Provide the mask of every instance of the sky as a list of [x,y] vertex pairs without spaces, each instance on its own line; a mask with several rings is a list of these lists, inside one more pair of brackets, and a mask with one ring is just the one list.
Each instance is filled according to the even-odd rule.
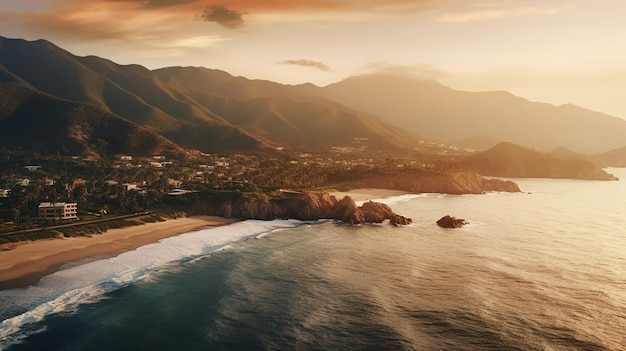
[[402,74],[438,81],[454,89],[472,91],[506,90],[530,100],[556,104],[570,103],[626,119],[626,9],[626,0],[226,0],[1,0],[0,5],[0,35],[8,38],[45,39],[79,56],[96,55],[123,64],[140,64],[152,69],[170,66],[200,66],[222,70],[252,79],[265,79],[287,84],[312,83],[323,87],[351,76],[380,72]]

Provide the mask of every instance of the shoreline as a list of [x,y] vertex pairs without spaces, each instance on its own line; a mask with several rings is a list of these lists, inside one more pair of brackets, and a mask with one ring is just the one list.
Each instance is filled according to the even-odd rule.
[[[44,277],[70,266],[80,265],[92,261],[115,257],[121,254],[158,241],[163,239],[206,228],[222,226],[237,222],[240,220],[214,216],[192,216],[129,227],[109,230],[104,233],[85,237],[60,238],[41,240],[30,242],[23,242],[14,248],[6,251],[0,251],[0,290],[19,288],[25,288],[38,282]],[[341,199],[345,196],[351,196],[355,202],[363,202],[408,194],[404,191],[372,188],[363,188],[342,192],[336,191],[329,194]]]
[[24,243],[10,250],[0,252],[0,290],[18,288],[24,288],[35,284],[42,278],[58,271],[69,265],[86,263],[90,260],[95,260],[114,257],[122,253],[134,250],[145,245],[157,242],[163,239],[206,228],[222,226],[237,222],[238,220],[212,216],[195,216],[168,220],[163,222],[149,223],[143,225],[109,230],[104,233],[86,237],[50,239]]
[[411,193],[406,191],[400,190],[394,190],[374,188],[361,188],[359,189],[355,189],[343,192],[339,191],[330,192],[330,195],[334,196],[339,200],[346,196],[350,196],[355,202],[366,202],[370,200],[374,201],[382,199],[389,197],[406,195]]

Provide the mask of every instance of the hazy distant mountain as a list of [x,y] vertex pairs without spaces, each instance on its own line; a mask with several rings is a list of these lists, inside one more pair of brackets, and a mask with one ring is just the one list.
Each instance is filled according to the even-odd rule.
[[[60,101],[75,104],[64,113],[80,119],[80,110],[103,119],[120,120],[164,138],[179,146],[209,152],[243,152],[269,150],[278,145],[306,149],[350,145],[355,139],[366,140],[369,148],[385,150],[412,149],[417,145],[417,135],[434,140],[476,149],[486,149],[502,139],[543,150],[564,146],[576,152],[592,154],[625,146],[626,121],[571,105],[559,106],[531,102],[504,92],[471,93],[452,90],[436,82],[381,75],[355,77],[321,88],[308,84],[293,86],[233,76],[223,71],[193,67],[171,67],[152,71],[138,65],[120,65],[96,56],[78,57],[44,40],[30,41],[0,38],[0,85],[3,89],[0,103],[8,106],[0,116],[6,128],[5,134],[23,133],[16,122],[7,123],[12,118],[28,119],[32,135],[47,136],[39,128],[47,124],[40,121],[60,111],[48,113],[42,106]],[[39,98],[35,107],[32,99],[23,99],[19,94],[24,89]],[[35,109],[39,112],[35,116],[15,112]]]
[[593,162],[602,167],[626,167],[626,147],[616,149],[612,150],[602,153],[589,156],[589,157]]
[[[10,82],[18,82],[42,94],[59,99],[92,106],[117,117],[144,127],[183,147],[198,149],[206,152],[257,151],[279,145],[293,145],[307,147],[323,147],[346,144],[357,138],[368,138],[371,146],[387,148],[412,146],[411,137],[399,129],[384,123],[374,116],[347,108],[338,103],[304,94],[290,86],[266,81],[256,81],[230,75],[222,71],[190,67],[178,67],[151,71],[139,65],[120,65],[96,56],[78,57],[44,40],[32,41],[0,38],[0,85]],[[8,91],[2,98],[15,101]],[[43,113],[37,118],[49,118]]]
[[564,159],[587,159],[588,155],[583,154],[575,152],[565,147],[559,147],[557,148],[552,150],[547,153],[548,155]]
[[519,178],[557,178],[603,180],[611,180],[615,178],[598,167],[593,162],[577,158],[560,158],[508,142],[503,142],[488,150],[474,154],[458,161],[458,166],[465,171],[472,171],[482,175],[491,176]]
[[504,140],[489,136],[475,136],[473,137],[469,137],[458,140],[452,143],[453,145],[466,148],[473,149],[477,151],[483,151],[488,149],[498,144]]
[[304,91],[342,103],[349,107],[378,115],[386,121],[428,139],[455,145],[460,140],[477,137],[504,140],[546,151],[562,146],[584,153],[598,153],[626,145],[626,120],[571,105],[556,106],[544,103],[532,102],[503,91],[485,92],[468,92],[453,90],[436,82],[392,75],[369,75],[350,78],[322,88],[313,87],[309,85],[300,87]]
[[593,162],[597,165],[601,167],[626,167],[626,147],[616,149],[612,150],[602,153],[594,154],[581,154],[575,153],[570,150],[562,148],[559,148],[552,151],[549,153],[552,155],[563,158],[576,158],[588,160]]

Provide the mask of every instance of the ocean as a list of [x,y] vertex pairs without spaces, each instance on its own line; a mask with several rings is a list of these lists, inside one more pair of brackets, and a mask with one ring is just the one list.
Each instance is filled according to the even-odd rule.
[[[435,194],[408,195],[384,199],[398,213],[414,218],[411,226],[370,225],[350,226],[331,221],[310,222],[290,221],[247,221],[181,235],[111,258],[71,264],[32,287],[0,291],[0,350],[438,350],[626,350],[626,169],[608,169],[623,180],[610,182],[569,180],[515,179],[524,193],[452,196]],[[466,219],[470,224],[460,229],[441,229],[434,222],[446,214]]]

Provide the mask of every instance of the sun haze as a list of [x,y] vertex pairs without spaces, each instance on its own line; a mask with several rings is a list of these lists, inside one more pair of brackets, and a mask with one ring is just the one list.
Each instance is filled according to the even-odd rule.
[[361,2],[342,0],[267,1],[235,0],[226,2],[211,0],[24,0],[0,3],[0,32],[8,38],[46,39],[78,55],[99,55],[123,64],[136,63],[151,68],[170,66],[201,66],[225,70],[233,74],[291,84],[310,82],[319,85],[326,85],[350,76],[381,71],[399,72],[436,80],[453,88],[472,91],[505,90],[532,100],[557,104],[572,103],[626,119],[626,44],[621,40],[626,34],[623,16],[626,12],[626,2],[619,0],[585,1],[581,0],[509,0],[493,2],[470,0],[372,0]]

